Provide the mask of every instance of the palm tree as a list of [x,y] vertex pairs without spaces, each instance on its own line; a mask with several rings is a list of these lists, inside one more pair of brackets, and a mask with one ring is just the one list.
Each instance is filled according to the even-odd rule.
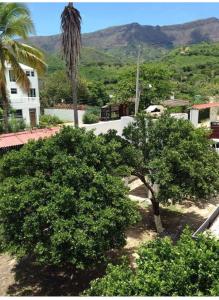
[[2,101],[4,129],[8,133],[8,121],[9,99],[7,94],[6,75],[6,68],[7,64],[11,66],[16,81],[24,91],[28,91],[30,87],[30,82],[25,72],[21,67],[19,63],[25,64],[35,69],[41,75],[46,69],[46,65],[43,60],[43,54],[37,49],[13,39],[21,38],[25,41],[27,39],[29,34],[34,33],[34,26],[30,16],[30,13],[28,9],[24,4],[18,3],[0,3],[0,96]]
[[79,11],[73,7],[73,3],[69,3],[64,9],[61,16],[62,41],[63,52],[66,63],[68,75],[72,83],[72,94],[73,98],[74,116],[75,127],[78,127],[78,121],[77,98],[77,72],[80,53],[81,45],[81,17]]

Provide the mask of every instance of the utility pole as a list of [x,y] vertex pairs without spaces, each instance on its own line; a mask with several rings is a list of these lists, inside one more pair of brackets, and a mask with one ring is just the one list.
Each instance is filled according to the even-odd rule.
[[140,46],[139,44],[138,51],[137,65],[136,78],[136,92],[135,107],[135,115],[137,115],[139,106],[140,95],[139,84],[139,77],[140,61]]

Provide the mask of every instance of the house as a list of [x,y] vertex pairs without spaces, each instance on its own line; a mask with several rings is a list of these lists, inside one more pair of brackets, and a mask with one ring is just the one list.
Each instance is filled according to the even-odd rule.
[[10,102],[11,107],[16,110],[16,118],[23,118],[27,126],[34,127],[39,124],[40,106],[39,95],[38,80],[37,71],[32,68],[26,65],[20,64],[21,68],[26,72],[26,74],[29,78],[31,84],[29,92],[24,92],[21,88],[16,82],[16,79],[13,73],[13,70],[9,64],[6,67],[6,74],[7,90]]

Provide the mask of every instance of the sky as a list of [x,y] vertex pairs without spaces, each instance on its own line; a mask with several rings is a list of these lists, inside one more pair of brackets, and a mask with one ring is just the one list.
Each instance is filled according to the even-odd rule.
[[[138,3],[134,2],[124,3],[80,3],[74,2],[75,7],[80,11],[82,18],[82,33],[91,32],[108,27],[126,24],[136,22],[142,25],[165,25],[178,24],[204,18],[215,17],[219,18],[219,3],[172,3]],[[31,13],[35,26],[37,35],[51,35],[60,33],[60,15],[66,3],[27,3]]]

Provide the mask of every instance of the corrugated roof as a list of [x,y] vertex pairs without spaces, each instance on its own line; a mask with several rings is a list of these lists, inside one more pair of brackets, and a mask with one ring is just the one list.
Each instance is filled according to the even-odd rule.
[[36,129],[31,131],[27,131],[15,133],[5,134],[0,135],[0,149],[10,147],[17,146],[25,144],[30,140],[37,140],[41,138],[46,138],[50,137],[56,133],[59,132],[60,128],[61,127],[54,127],[52,128],[40,129]]
[[219,102],[214,102],[210,103],[198,104],[193,105],[192,108],[200,110],[214,107],[219,107]]

